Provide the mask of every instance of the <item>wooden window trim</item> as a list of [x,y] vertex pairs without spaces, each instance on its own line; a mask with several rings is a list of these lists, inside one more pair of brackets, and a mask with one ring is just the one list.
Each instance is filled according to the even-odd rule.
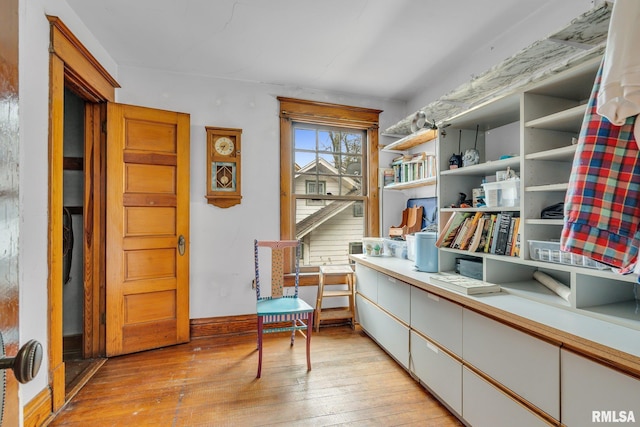
[[[280,204],[280,235],[282,239],[295,239],[295,213],[292,201],[293,193],[293,173],[291,165],[292,151],[292,122],[296,121],[317,124],[347,127],[366,131],[367,143],[367,195],[366,210],[369,214],[365,223],[365,234],[374,237],[379,236],[379,218],[378,159],[378,135],[380,110],[321,102],[282,97],[276,97],[280,103],[280,166],[281,176],[280,187],[281,191]],[[317,283],[317,274],[311,280],[313,285]],[[308,280],[305,276],[304,281],[306,285]]]

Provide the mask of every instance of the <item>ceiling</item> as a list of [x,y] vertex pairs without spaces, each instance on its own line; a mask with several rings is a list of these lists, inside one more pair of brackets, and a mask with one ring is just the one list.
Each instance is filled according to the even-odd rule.
[[[143,0],[66,0],[119,66],[141,67],[220,78],[329,91],[404,101],[410,100],[419,88],[457,68],[472,55],[490,51],[515,33],[518,28],[558,4],[555,0],[493,0],[489,2],[471,0]],[[503,53],[499,61],[515,52]]]

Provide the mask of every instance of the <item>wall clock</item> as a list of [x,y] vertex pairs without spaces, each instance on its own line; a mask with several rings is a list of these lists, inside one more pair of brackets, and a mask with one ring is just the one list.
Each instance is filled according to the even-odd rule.
[[206,196],[208,203],[219,207],[226,208],[233,206],[241,202],[241,137],[242,129],[211,127],[206,127],[207,137],[207,192]]

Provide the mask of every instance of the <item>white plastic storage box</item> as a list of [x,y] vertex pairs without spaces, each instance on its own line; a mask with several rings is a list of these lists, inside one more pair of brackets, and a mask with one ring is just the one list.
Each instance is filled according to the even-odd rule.
[[375,237],[363,237],[363,254],[367,256],[382,256],[384,253],[384,239]]
[[413,234],[407,234],[405,237],[407,245],[407,258],[411,261],[415,261],[416,241],[416,236]]
[[606,265],[591,259],[585,256],[563,251],[560,250],[560,242],[529,240],[529,251],[531,259],[535,260],[583,267],[593,268],[603,270],[610,268]]
[[385,255],[403,259],[407,259],[407,242],[403,240],[397,240],[388,238],[384,238],[384,253]]
[[511,179],[502,181],[482,184],[485,194],[484,198],[487,207],[512,207],[519,206],[520,202],[520,179]]

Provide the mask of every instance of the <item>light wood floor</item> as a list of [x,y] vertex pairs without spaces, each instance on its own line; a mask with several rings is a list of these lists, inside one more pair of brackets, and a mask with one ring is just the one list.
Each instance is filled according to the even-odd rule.
[[295,347],[291,348],[286,334],[266,335],[261,379],[256,379],[257,359],[255,336],[241,336],[229,338],[200,338],[187,344],[109,359],[86,385],[57,416],[50,426],[291,426],[357,425],[372,426],[458,426],[463,425],[405,371],[361,331],[353,331],[347,326],[323,328],[312,336],[312,371],[306,372],[304,337],[297,335]]

